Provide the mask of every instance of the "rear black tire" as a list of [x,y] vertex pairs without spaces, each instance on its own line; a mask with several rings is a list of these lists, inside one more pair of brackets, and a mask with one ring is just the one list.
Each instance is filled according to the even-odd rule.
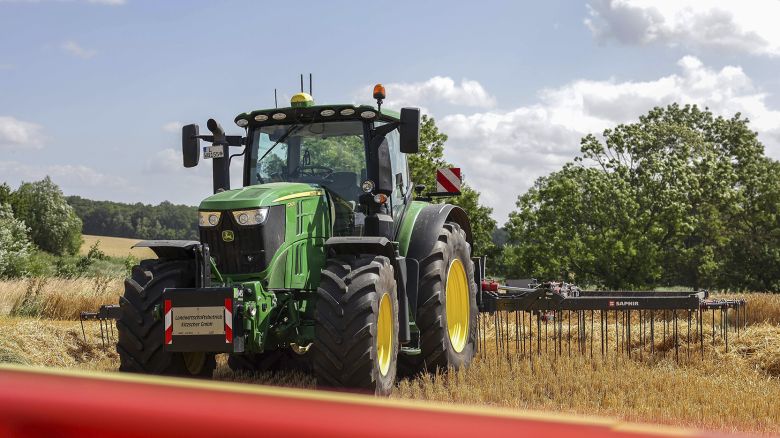
[[[398,307],[397,290],[393,268],[388,258],[374,255],[336,257],[328,260],[321,276],[315,314],[315,341],[313,347],[313,368],[319,387],[350,388],[373,393],[377,395],[390,395],[395,385],[398,350]],[[388,308],[393,314],[387,315]],[[380,349],[379,343],[386,347]],[[380,330],[380,326],[388,330]]]
[[[441,229],[437,240],[429,255],[420,261],[419,307],[417,313],[417,325],[420,331],[421,354],[413,356],[399,355],[399,373],[404,377],[410,377],[424,371],[434,372],[438,369],[444,371],[450,368],[457,369],[469,366],[476,352],[477,322],[476,284],[474,278],[474,265],[471,259],[471,250],[464,231],[457,223],[447,222]],[[460,260],[465,271],[468,284],[469,310],[466,342],[461,351],[456,351],[449,336],[446,306],[446,292],[449,268],[456,259]]]
[[125,293],[120,299],[121,315],[116,324],[118,332],[117,352],[120,358],[120,371],[137,373],[202,377],[211,377],[216,366],[215,355],[206,353],[167,353],[163,351],[164,334],[163,321],[154,317],[153,308],[161,302],[162,293],[165,288],[180,287],[195,287],[195,277],[191,262],[184,261],[145,260],[132,269],[131,277],[125,280]]

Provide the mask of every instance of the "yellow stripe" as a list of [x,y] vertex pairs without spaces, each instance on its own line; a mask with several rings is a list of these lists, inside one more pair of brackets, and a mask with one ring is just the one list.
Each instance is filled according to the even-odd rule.
[[324,193],[320,190],[316,190],[314,191],[302,192],[289,195],[283,196],[272,201],[273,202],[277,202],[286,201],[291,199],[295,199],[303,197],[314,196],[319,196]]
[[364,395],[266,386],[254,384],[210,381],[197,381],[192,379],[133,374],[23,366],[11,364],[0,364],[0,371],[40,374],[64,377],[70,377],[109,381],[205,390],[290,398],[301,400],[322,401],[334,403],[418,410],[454,414],[571,424],[587,426],[600,426],[614,430],[641,433],[657,436],[687,436],[691,437],[701,435],[697,430],[658,425],[629,423],[603,417],[585,416],[560,413],[519,410],[511,410],[506,408],[463,406],[404,399],[387,399]]

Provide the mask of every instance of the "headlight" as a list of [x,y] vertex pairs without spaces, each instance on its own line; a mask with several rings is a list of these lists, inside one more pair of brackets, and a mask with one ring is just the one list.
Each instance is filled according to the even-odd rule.
[[250,210],[234,211],[232,213],[237,223],[241,225],[249,226],[262,224],[266,220],[268,211],[268,207]]
[[202,227],[212,227],[216,226],[219,222],[221,216],[221,212],[204,212],[200,211],[199,214],[199,225]]

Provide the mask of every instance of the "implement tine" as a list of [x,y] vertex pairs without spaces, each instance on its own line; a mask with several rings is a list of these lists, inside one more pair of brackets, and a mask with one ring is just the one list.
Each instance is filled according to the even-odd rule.
[[690,346],[691,328],[690,330],[691,322],[691,311],[689,308],[687,311],[687,335],[686,339],[687,347],[686,345],[687,359],[689,363],[690,361]]
[[725,347],[725,351],[728,352],[728,307],[725,307],[724,310],[723,321],[724,319],[724,335]]
[[515,352],[517,356],[520,352],[520,347],[519,342],[520,344],[519,327],[519,315],[518,311],[514,311],[515,317]]
[[571,310],[569,310],[568,312],[567,310],[568,316],[568,328],[567,326],[568,332],[568,336],[567,340],[568,346],[568,355],[570,358],[571,354]]
[[620,355],[620,342],[618,324],[618,312],[616,309],[615,314],[615,323],[616,343],[616,360]]
[[103,320],[99,319],[99,323],[101,332],[101,342],[104,349],[106,348],[106,343],[104,335],[103,324]]
[[599,312],[600,316],[600,331],[601,349],[602,359],[605,355],[606,351],[605,337],[604,333],[605,333],[604,329],[605,325],[604,318],[604,310],[600,310]]
[[84,338],[84,342],[86,345],[87,339],[86,341],[86,336],[84,326],[84,319],[82,318],[81,317],[80,322],[82,330],[83,338]]
[[715,335],[716,331],[715,330],[715,310],[713,307],[712,312],[712,342],[713,348],[715,345]]
[[673,324],[674,336],[675,356],[675,360],[678,364],[679,362],[679,352],[678,335],[677,312],[675,308],[673,311]]
[[703,319],[704,311],[700,306],[698,310],[697,317],[697,329],[699,332],[700,345],[701,359],[704,360],[704,340],[703,323]]
[[627,310],[626,313],[626,349],[628,357],[631,358],[631,310]]
[[595,319],[594,312],[595,311],[591,310],[591,325],[590,340],[591,360],[593,357],[593,347],[594,329],[594,325]]
[[654,350],[654,320],[655,322],[654,314],[654,310],[651,310],[650,321],[650,332],[651,340],[650,338],[651,346],[651,350],[650,355],[654,355],[655,351]]
[[494,324],[494,334],[496,346],[496,351],[498,355],[499,359],[500,357],[500,350],[499,339],[498,326],[499,328],[498,321],[498,311],[495,311],[493,320]]

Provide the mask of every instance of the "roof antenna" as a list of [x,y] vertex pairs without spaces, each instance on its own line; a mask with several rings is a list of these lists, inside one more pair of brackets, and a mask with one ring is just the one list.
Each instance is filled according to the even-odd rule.
[[300,74],[300,88],[302,94],[304,91],[304,83],[303,74]]
[[275,87],[274,92],[275,108],[278,108],[277,94],[277,90]]
[[309,76],[309,93],[312,97],[313,96],[312,89],[312,73],[310,73]]

